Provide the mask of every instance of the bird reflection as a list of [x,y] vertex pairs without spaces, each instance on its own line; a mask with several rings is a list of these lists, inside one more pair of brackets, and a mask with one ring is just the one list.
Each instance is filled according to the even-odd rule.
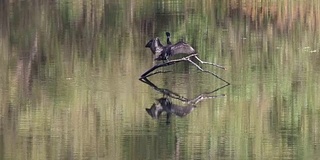
[[[158,92],[162,93],[164,97],[156,99],[157,103],[153,103],[150,108],[146,108],[146,112],[153,118],[155,119],[159,119],[159,118],[163,112],[167,112],[166,123],[169,124],[170,122],[171,116],[174,115],[181,117],[184,117],[189,114],[196,108],[196,104],[203,100],[216,98],[218,97],[222,97],[226,96],[224,94],[211,96],[211,94],[218,91],[219,90],[228,86],[229,84],[225,85],[214,90],[210,92],[201,93],[196,97],[192,99],[186,98],[170,90],[164,88],[160,88],[158,87],[149,80],[146,78],[140,79],[140,80],[151,87]],[[170,99],[176,99],[185,103],[187,105],[178,105],[173,103]]]
[[146,108],[147,113],[153,118],[156,119],[158,119],[163,111],[165,111],[167,114],[167,118],[166,123],[170,123],[170,119],[172,114],[176,115],[180,117],[183,117],[191,113],[196,106],[191,104],[191,105],[184,106],[180,106],[172,103],[169,99],[170,98],[160,98],[156,100],[160,103],[156,104],[154,102],[150,108]]

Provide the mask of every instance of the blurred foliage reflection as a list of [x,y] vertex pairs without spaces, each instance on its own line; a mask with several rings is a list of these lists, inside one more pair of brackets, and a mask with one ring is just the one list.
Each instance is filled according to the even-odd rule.
[[[33,0],[27,1],[5,0],[0,2],[0,116],[0,159],[164,159],[251,159],[315,159],[320,156],[319,150],[320,102],[319,97],[320,66],[319,44],[320,2],[301,0],[292,1],[286,0],[275,1],[231,0],[220,1],[212,0],[195,1],[189,0],[163,0],[159,1],[147,0],[138,1],[132,0],[101,0],[81,1],[75,0],[47,1]],[[165,124],[165,118],[155,122],[144,111],[159,94],[138,81],[139,75],[152,66],[152,55],[144,46],[149,39],[158,36],[165,43],[165,31],[171,31],[173,43],[182,39],[196,48],[202,58],[208,61],[217,62],[227,67],[228,71],[214,70],[220,75],[230,82],[231,86],[222,91],[227,97],[201,102],[198,109],[183,119],[175,117],[170,125]],[[185,63],[169,67],[175,73],[167,75],[157,75],[153,80],[157,85],[172,89],[188,97],[219,87],[223,82],[205,74],[197,73],[195,68]]]

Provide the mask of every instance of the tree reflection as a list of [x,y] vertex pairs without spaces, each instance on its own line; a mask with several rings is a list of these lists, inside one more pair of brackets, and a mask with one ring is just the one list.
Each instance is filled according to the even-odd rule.
[[[161,93],[164,95],[160,98],[156,99],[158,103],[153,103],[150,108],[146,108],[146,112],[153,118],[158,120],[162,113],[163,112],[167,112],[166,123],[170,123],[170,119],[172,115],[173,114],[180,117],[183,117],[189,114],[196,108],[196,104],[204,100],[216,98],[225,96],[225,94],[215,95],[211,95],[214,93],[230,85],[229,83],[214,90],[209,92],[204,92],[193,98],[192,99],[184,97],[177,93],[165,88],[160,88],[153,83],[149,80],[149,79],[145,78],[140,79],[140,80],[151,87],[156,91]],[[176,99],[185,103],[187,105],[178,105],[173,103],[170,99],[171,98]]]

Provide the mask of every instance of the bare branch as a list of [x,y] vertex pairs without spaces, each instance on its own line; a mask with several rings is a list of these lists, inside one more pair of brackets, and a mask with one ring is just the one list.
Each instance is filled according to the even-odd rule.
[[166,66],[172,65],[179,62],[185,61],[189,61],[188,59],[191,57],[193,57],[197,55],[198,54],[192,54],[186,57],[180,58],[182,59],[171,60],[167,62],[156,65],[151,68],[141,75],[140,79],[145,78],[150,76],[151,75],[147,75],[158,68]]
[[215,66],[222,69],[226,70],[226,68],[220,65],[214,63],[203,61],[197,56],[195,56],[195,57],[199,62],[203,64],[207,64]]
[[179,59],[173,60],[171,60],[167,62],[156,65],[151,68],[141,75],[140,80],[159,73],[165,73],[163,72],[157,72],[150,74],[150,73],[158,68],[167,66],[172,65],[179,62],[186,61],[190,62],[192,64],[200,70],[200,71],[208,73],[216,77],[229,85],[230,83],[225,80],[216,74],[210,71],[206,70],[205,70],[202,68],[200,66],[190,59],[191,57],[195,57],[199,62],[203,64],[207,64],[215,66],[219,68],[225,69],[224,67],[213,63],[203,61],[199,58],[198,58],[197,54],[192,54],[190,55]]
[[197,67],[200,71],[212,74],[214,76],[228,84],[231,84],[219,76],[212,72],[207,70],[202,69],[201,67],[191,60],[189,58],[188,61]]

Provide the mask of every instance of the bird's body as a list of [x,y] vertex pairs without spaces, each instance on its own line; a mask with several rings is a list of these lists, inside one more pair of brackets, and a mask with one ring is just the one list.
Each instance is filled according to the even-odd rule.
[[159,61],[164,60],[168,60],[170,56],[172,56],[176,54],[193,54],[197,52],[188,44],[182,41],[175,43],[177,44],[172,44],[170,40],[170,33],[168,32],[166,32],[167,38],[167,45],[165,46],[162,45],[158,37],[155,38],[150,40],[146,45],[145,47],[150,48],[150,49],[155,56],[155,60]]

